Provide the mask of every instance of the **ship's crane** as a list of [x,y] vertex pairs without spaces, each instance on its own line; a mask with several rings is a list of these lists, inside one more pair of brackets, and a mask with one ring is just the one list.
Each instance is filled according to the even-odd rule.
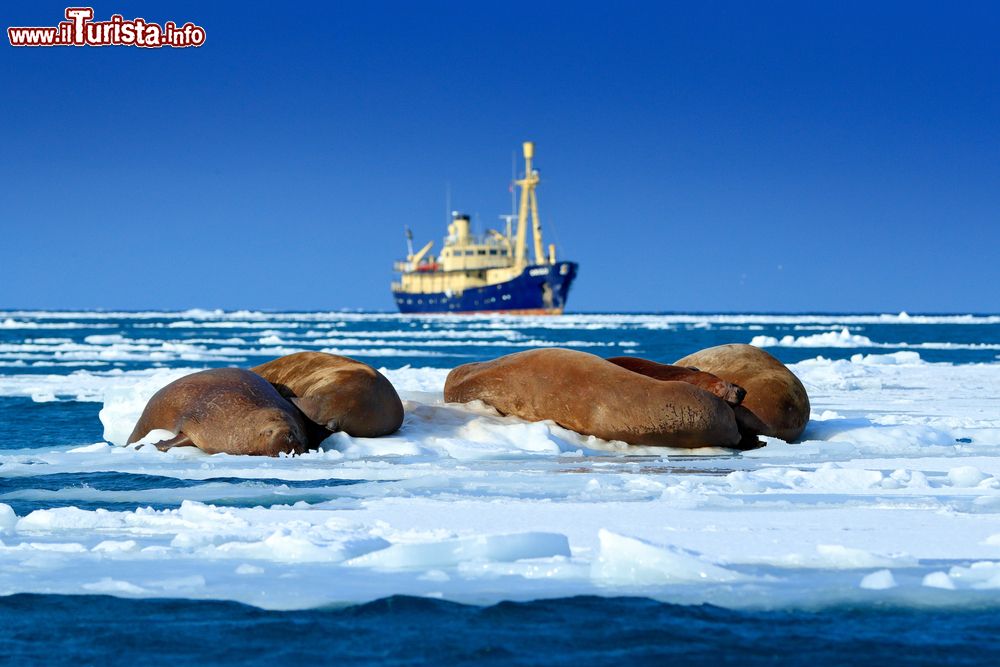
[[511,240],[509,232],[505,235],[494,229],[487,229],[487,234],[501,244],[505,248],[505,252],[509,254],[511,250]]
[[408,258],[412,268],[415,269],[419,266],[420,262],[432,247],[434,242],[429,240],[416,254],[411,254]]

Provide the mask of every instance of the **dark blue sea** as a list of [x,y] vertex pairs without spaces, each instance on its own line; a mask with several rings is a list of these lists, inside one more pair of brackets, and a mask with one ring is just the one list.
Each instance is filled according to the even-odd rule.
[[[560,345],[608,356],[628,354],[669,362],[698,349],[729,342],[759,343],[788,364],[818,357],[847,361],[858,355],[913,354],[924,362],[960,365],[999,363],[1000,315],[697,315],[574,315],[561,318],[422,318],[373,313],[276,313],[208,311],[129,313],[7,311],[0,313],[0,498],[21,519],[34,511],[73,507],[85,512],[177,509],[191,493],[209,506],[264,507],[297,501],[301,508],[338,501],[352,486],[369,480],[317,475],[312,478],[203,476],[102,465],[68,472],[59,466],[69,450],[105,440],[100,412],[106,385],[156,369],[249,366],[298,349],[324,349],[390,369],[440,369],[543,345]],[[31,585],[18,588],[18,577],[7,577],[0,592],[0,665],[264,665],[309,663],[411,665],[486,664],[533,665],[755,664],[836,665],[1000,665],[1000,601],[994,598],[971,605],[921,607],[890,604],[838,604],[759,611],[700,604],[673,604],[640,597],[583,595],[474,605],[396,594],[370,602],[276,611],[227,600],[191,599],[180,585],[176,596],[66,588],[65,576],[46,593],[43,579],[31,573]],[[27,539],[15,543],[0,522],[0,551],[29,548]],[[45,560],[19,561],[18,567],[46,567]],[[89,549],[102,538],[73,537]]]
[[56,596],[16,595],[0,599],[0,663],[29,665],[178,665],[369,664],[402,665],[476,664],[557,666],[596,665],[727,664],[738,665],[995,665],[1000,651],[1000,611],[926,611],[899,609],[829,609],[819,612],[736,612],[710,606],[677,606],[639,598],[582,597],[477,607],[410,597],[393,597],[349,608],[270,612],[230,602],[192,602],[180,600],[126,600],[103,596]]

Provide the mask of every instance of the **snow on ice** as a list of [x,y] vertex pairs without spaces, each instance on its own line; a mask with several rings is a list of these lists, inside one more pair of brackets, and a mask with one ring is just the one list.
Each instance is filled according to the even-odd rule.
[[[580,436],[550,423],[531,424],[499,415],[485,405],[444,405],[441,393],[446,370],[425,368],[384,369],[403,397],[408,412],[401,432],[388,438],[360,439],[337,433],[307,455],[266,460],[177,449],[167,452],[121,446],[149,395],[190,368],[108,372],[83,370],[64,375],[8,376],[0,379],[0,394],[101,400],[105,441],[87,446],[0,450],[5,478],[23,481],[0,495],[0,592],[101,593],[121,596],[232,599],[272,609],[360,602],[394,594],[426,595],[473,603],[582,594],[641,595],[682,603],[709,602],[734,607],[818,606],[846,601],[884,600],[902,604],[980,604],[1000,601],[1000,364],[928,363],[915,350],[834,360],[817,357],[792,366],[810,391],[814,412],[801,444],[769,440],[765,448],[745,453],[640,449]],[[35,475],[108,473],[184,480],[187,486],[31,486]],[[61,504],[16,515],[9,503],[57,501]],[[854,334],[836,331],[822,342],[867,346]]]

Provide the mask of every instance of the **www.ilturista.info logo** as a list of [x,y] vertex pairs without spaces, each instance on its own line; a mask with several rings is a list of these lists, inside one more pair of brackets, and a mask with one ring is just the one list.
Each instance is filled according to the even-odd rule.
[[56,27],[11,27],[7,29],[10,45],[17,47],[87,46],[134,46],[146,48],[173,47],[202,47],[206,38],[205,29],[190,22],[180,26],[170,20],[161,26],[155,23],[148,23],[142,18],[126,20],[119,14],[112,15],[108,21],[93,21],[94,11],[92,7],[70,7],[65,10],[66,21],[61,21]]

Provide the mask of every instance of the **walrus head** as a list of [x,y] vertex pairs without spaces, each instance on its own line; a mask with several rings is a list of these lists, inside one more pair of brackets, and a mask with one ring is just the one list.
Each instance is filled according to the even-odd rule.
[[712,374],[700,371],[698,370],[695,383],[709,391],[733,406],[740,405],[746,396],[747,393],[745,389],[735,384],[726,381]]
[[746,396],[747,393],[745,389],[737,385],[723,381],[727,386],[725,393],[724,400],[732,405],[740,405]]
[[298,420],[290,417],[288,413],[276,409],[272,409],[267,411],[259,428],[259,435],[264,448],[270,456],[276,456],[282,452],[290,454],[296,453],[300,454],[306,451],[308,440],[303,426]]

